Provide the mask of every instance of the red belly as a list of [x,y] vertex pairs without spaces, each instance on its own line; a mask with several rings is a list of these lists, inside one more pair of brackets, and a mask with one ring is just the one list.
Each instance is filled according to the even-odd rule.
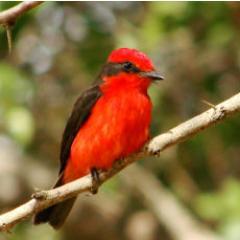
[[124,92],[108,96],[102,96],[98,101],[94,107],[91,114],[86,122],[80,129],[72,144],[70,157],[64,172],[64,182],[68,182],[76,179],[88,174],[93,167],[100,169],[107,169],[111,167],[114,161],[137,151],[142,147],[149,137],[149,128],[151,117],[151,102],[147,96],[137,91],[132,91],[127,94]]

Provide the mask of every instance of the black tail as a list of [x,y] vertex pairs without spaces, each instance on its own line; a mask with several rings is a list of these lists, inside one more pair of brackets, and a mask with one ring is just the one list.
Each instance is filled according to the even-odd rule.
[[[71,210],[76,199],[76,197],[74,197],[66,200],[58,204],[52,206],[36,214],[34,218],[34,224],[49,223],[53,228],[57,229],[61,227],[62,226]],[[55,185],[54,188],[59,186],[62,185],[61,178],[61,176]]]

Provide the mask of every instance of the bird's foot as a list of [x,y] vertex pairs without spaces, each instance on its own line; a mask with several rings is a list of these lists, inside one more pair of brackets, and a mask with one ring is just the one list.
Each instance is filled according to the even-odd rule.
[[100,183],[99,173],[97,169],[96,168],[92,168],[91,171],[92,182],[92,186],[90,190],[92,194],[96,194],[98,191],[98,190]]

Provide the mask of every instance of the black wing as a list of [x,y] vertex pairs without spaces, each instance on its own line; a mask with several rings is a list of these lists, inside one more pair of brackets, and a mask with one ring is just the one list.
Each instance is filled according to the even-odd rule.
[[87,119],[91,112],[92,108],[95,104],[101,95],[101,93],[100,89],[98,85],[96,85],[92,87],[83,92],[77,100],[74,105],[73,110],[69,118],[64,131],[61,144],[60,157],[60,174],[64,169],[65,167],[70,154],[71,146],[78,131]]

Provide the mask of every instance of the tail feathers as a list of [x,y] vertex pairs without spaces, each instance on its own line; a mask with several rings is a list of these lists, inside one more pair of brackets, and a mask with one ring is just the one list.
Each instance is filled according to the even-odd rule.
[[34,219],[34,224],[46,223],[47,221],[53,228],[57,229],[61,227],[65,221],[71,210],[76,199],[76,197],[74,197],[66,200],[58,204],[45,209],[37,214]]
[[[76,197],[74,197],[66,200],[58,204],[52,206],[43,210],[35,215],[34,220],[34,224],[49,223],[53,228],[57,229],[61,227],[65,221],[70,212],[76,199]],[[54,187],[54,188],[59,186],[62,185],[62,181],[61,177],[60,177]]]
[[33,223],[34,221],[34,225],[35,224],[47,223],[48,222],[54,207],[55,206],[52,206],[48,208],[43,210],[35,215],[34,218]]

